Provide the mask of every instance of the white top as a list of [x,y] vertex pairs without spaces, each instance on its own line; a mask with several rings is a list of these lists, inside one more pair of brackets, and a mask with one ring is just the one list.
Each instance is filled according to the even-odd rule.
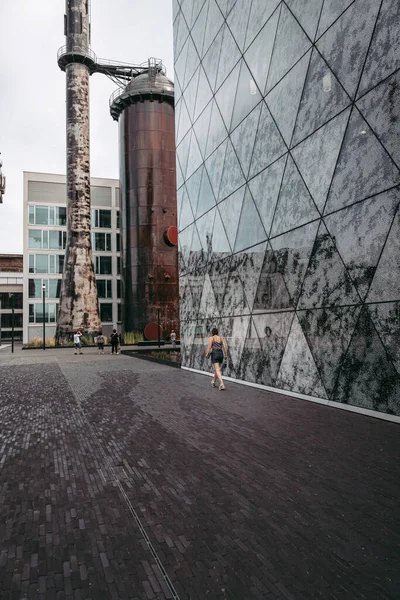
[[76,344],[80,343],[80,335],[76,333],[75,335],[74,333],[74,344]]
[[171,341],[175,341],[176,339],[176,334],[175,332],[171,332],[170,339],[171,337]]

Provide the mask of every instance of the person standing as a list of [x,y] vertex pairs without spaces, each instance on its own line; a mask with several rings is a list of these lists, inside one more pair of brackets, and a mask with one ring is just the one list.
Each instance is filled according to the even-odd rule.
[[99,354],[103,354],[104,356],[104,337],[101,331],[100,331],[97,337],[98,353]]
[[79,354],[83,354],[81,350],[81,343],[80,339],[82,335],[82,333],[79,329],[74,335],[74,347],[75,349],[74,354],[78,354],[78,350],[79,350]]
[[216,381],[219,380],[219,388],[221,391],[226,389],[222,379],[221,368],[222,363],[227,360],[227,346],[225,340],[218,333],[218,328],[213,328],[211,332],[211,336],[209,339],[206,354],[207,359],[211,356],[211,360],[214,370],[214,375],[211,382],[212,387],[216,387]]
[[114,328],[110,339],[111,343],[111,347],[112,349],[111,354],[118,354],[118,349],[119,337],[117,332]]
[[174,330],[172,330],[170,336],[171,343],[174,348],[176,345],[176,334]]

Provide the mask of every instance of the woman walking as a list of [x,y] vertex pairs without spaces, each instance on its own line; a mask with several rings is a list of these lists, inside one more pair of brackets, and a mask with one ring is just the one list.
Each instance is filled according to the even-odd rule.
[[220,336],[218,334],[218,328],[213,328],[211,332],[211,336],[209,339],[206,355],[207,359],[211,354],[211,359],[214,370],[214,375],[211,382],[212,387],[216,387],[216,381],[218,380],[220,384],[219,388],[222,392],[225,388],[222,378],[221,369],[221,365],[227,358],[227,348],[225,340]]

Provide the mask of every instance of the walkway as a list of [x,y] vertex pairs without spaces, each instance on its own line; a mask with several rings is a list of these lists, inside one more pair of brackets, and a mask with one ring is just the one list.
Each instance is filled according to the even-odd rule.
[[125,356],[99,356],[90,348],[80,357],[66,350],[18,351],[13,355],[5,348],[0,354],[0,595],[2,599],[41,598],[48,600],[123,599],[304,599],[394,599],[400,597],[399,457],[399,425],[229,383],[225,392],[212,389],[207,377]]

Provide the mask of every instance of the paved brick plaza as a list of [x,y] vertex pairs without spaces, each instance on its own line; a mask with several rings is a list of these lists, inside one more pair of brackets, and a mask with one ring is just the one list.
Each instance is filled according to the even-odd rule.
[[0,512],[0,599],[144,599],[315,599],[400,598],[399,551],[399,425],[228,383],[226,393],[212,389],[207,377],[123,356],[98,356],[94,350],[86,350],[84,356],[75,356],[68,351],[19,351],[11,355],[8,349],[0,351]]

